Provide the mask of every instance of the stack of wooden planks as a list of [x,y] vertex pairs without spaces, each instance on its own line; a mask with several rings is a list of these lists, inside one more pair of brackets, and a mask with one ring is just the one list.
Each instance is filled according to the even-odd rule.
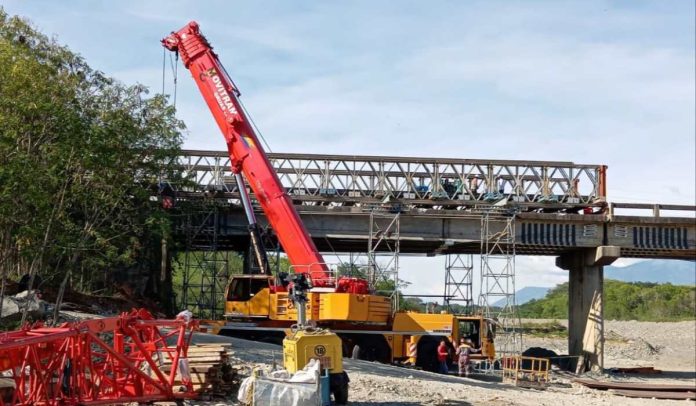
[[[220,397],[226,397],[234,393],[237,383],[236,372],[230,364],[228,351],[230,350],[230,344],[224,343],[218,344],[201,344],[191,345],[188,349],[188,360],[189,370],[194,391],[198,392],[201,398]],[[171,362],[167,357],[163,357],[163,371],[170,372]],[[181,377],[177,375],[177,382],[181,384]]]

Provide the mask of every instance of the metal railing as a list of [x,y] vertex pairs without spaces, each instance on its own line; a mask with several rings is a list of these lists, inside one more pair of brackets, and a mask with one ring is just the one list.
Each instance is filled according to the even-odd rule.
[[617,214],[617,209],[634,210],[640,210],[642,215],[647,209],[651,212],[653,217],[661,217],[662,213],[666,211],[671,213],[669,214],[674,216],[674,212],[678,212],[689,213],[690,216],[696,216],[696,205],[663,204],[641,203],[631,203],[611,202],[608,207],[608,214],[611,218]]
[[338,279],[340,275],[336,265],[323,262],[316,262],[311,264],[291,265],[288,270],[290,274],[304,274],[308,276],[312,285],[321,286],[321,288],[330,288],[335,289],[337,286]]

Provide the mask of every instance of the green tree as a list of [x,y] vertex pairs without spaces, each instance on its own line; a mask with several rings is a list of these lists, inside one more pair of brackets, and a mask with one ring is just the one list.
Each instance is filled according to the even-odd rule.
[[[631,283],[605,279],[603,292],[604,314],[605,319],[652,321],[693,320],[696,315],[696,286],[684,286],[639,282]],[[519,307],[521,317],[532,318],[567,318],[568,306],[568,284],[564,283],[549,291],[543,299],[533,300],[524,304]]]
[[26,20],[8,16],[0,7],[0,230],[0,264],[4,282],[9,275],[41,274],[48,284],[65,286],[76,275],[81,282],[78,286],[87,291],[112,287],[114,277],[128,269],[154,267],[140,271],[156,274],[160,263],[152,258],[162,239],[168,238],[169,228],[167,217],[159,208],[149,203],[150,188],[160,177],[174,174],[170,163],[180,147],[183,123],[175,118],[174,111],[163,96],[148,97],[146,88],[139,85],[127,86],[93,69],[78,55],[34,29]]

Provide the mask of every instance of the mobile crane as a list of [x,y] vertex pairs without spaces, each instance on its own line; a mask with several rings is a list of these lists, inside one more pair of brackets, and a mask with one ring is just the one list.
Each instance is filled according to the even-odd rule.
[[[190,72],[225,138],[241,200],[248,220],[251,244],[261,272],[256,275],[233,275],[226,290],[225,321],[209,321],[212,332],[249,332],[249,338],[266,338],[274,334],[284,335],[289,327],[305,316],[310,322],[337,331],[343,340],[343,354],[350,354],[356,345],[370,358],[384,362],[407,361],[427,367],[435,353],[428,348],[439,337],[446,337],[455,342],[463,335],[471,336],[483,349],[481,357],[490,358],[494,352],[493,344],[494,324],[481,316],[460,316],[445,314],[392,313],[391,299],[370,293],[367,280],[338,275],[329,268],[318,251],[273,168],[239,100],[240,93],[195,22],[191,22],[162,40],[163,47],[178,53],[184,65]],[[245,186],[245,177],[284,250],[295,274],[303,275],[309,282],[304,305],[299,309],[294,305],[292,292],[288,292],[288,284],[272,275],[261,242],[261,235],[250,198]]]
[[[331,390],[337,403],[346,404],[348,379],[343,369],[340,339],[334,334],[324,330],[320,334],[305,327],[305,306],[309,309],[317,308],[323,298],[328,309],[325,315],[330,319],[372,318],[384,318],[387,314],[379,314],[380,304],[388,309],[388,298],[368,294],[368,283],[364,279],[336,276],[332,274],[311,239],[264,151],[238,98],[240,93],[215,54],[196,22],[190,22],[185,27],[161,40],[164,47],[179,54],[184,65],[191,73],[226,140],[232,167],[249,225],[250,238],[262,276],[239,275],[233,278],[228,289],[249,288],[253,285],[266,284],[269,294],[284,304],[284,309],[294,308],[293,315],[300,329],[288,337],[284,356],[286,368],[293,372],[302,368],[309,359],[305,354],[316,354],[325,369],[330,371]],[[269,271],[268,262],[260,240],[260,231],[243,178],[247,180],[276,234],[297,275],[291,275],[287,283],[276,283]],[[307,289],[313,304],[307,304]],[[332,310],[331,306],[334,301],[338,311]],[[233,307],[231,311],[243,314]],[[268,306],[261,311],[268,313]],[[327,354],[327,348],[334,349]],[[291,290],[288,295],[287,284]]]

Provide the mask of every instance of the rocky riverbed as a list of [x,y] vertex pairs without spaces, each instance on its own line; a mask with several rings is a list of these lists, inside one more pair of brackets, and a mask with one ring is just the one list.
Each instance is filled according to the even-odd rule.
[[[566,375],[552,374],[552,384],[544,390],[524,389],[485,380],[461,378],[362,361],[345,360],[344,365],[351,379],[350,392],[350,404],[363,406],[420,405],[448,405],[452,406],[477,405],[573,405],[594,406],[618,404],[627,405],[685,405],[684,401],[674,401],[647,399],[630,399],[572,384]],[[653,366],[664,370],[663,374],[642,376],[620,375],[595,376],[604,379],[638,381],[644,382],[692,384],[696,387],[696,321],[673,323],[619,322],[609,321],[604,324],[608,337],[605,363],[607,367],[630,366]],[[217,336],[200,335],[195,339],[200,342],[232,342],[234,349],[234,361],[242,373],[248,373],[254,368],[267,368],[275,362],[280,364],[282,355],[280,346]],[[566,352],[566,338],[526,338],[525,346],[542,346],[562,353]],[[214,402],[192,402],[192,404],[221,405],[237,404],[232,400]]]

